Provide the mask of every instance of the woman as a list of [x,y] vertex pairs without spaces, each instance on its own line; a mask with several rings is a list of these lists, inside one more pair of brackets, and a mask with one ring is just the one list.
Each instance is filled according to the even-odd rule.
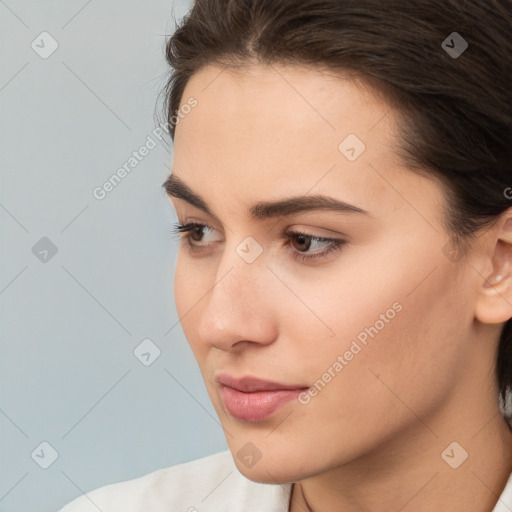
[[164,184],[180,223],[176,230],[181,239],[175,271],[175,298],[179,316],[227,438],[228,451],[97,490],[65,507],[64,512],[189,510],[194,511],[403,511],[500,512],[512,510],[512,430],[509,404],[512,373],[512,5],[509,0],[389,0],[200,0],[167,43],[167,58],[174,71],[165,90],[168,127],[175,146],[172,172]]

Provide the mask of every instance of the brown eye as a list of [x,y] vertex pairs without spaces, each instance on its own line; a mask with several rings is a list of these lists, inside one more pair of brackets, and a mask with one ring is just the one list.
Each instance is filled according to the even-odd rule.
[[292,241],[297,242],[298,248],[302,250],[307,250],[310,248],[311,244],[311,240],[313,237],[303,234],[298,234]]
[[[334,251],[339,250],[347,243],[345,240],[328,238],[322,237],[318,237],[304,233],[294,232],[289,232],[285,234],[285,238],[289,239],[291,245],[295,247],[293,251],[295,258],[299,258],[303,261],[326,257],[330,253]],[[313,244],[322,246],[326,246],[326,248],[317,252],[307,253]]]
[[203,235],[203,232],[204,226],[196,225],[190,232],[189,237],[193,240],[197,242],[200,242]]
[[[198,223],[194,223],[180,224],[178,223],[174,225],[172,232],[174,237],[175,237],[179,240],[186,239],[189,245],[205,245],[210,242],[203,242],[202,238],[205,236],[205,233],[212,233],[216,230],[209,226],[202,224]],[[212,240],[215,242],[219,240]]]

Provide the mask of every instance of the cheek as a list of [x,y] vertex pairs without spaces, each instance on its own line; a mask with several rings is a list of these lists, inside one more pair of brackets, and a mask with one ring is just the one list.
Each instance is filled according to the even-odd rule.
[[197,328],[200,312],[204,305],[202,300],[210,286],[204,283],[204,279],[203,274],[198,267],[186,256],[183,257],[182,252],[187,249],[180,249],[175,266],[174,283],[174,296],[176,309],[184,334],[196,357],[200,354],[196,353],[199,344],[197,334]]
[[[428,414],[445,398],[457,381],[457,376],[465,357],[464,333],[468,331],[472,318],[470,308],[457,301],[456,283],[452,269],[445,265],[440,267],[424,282],[413,291],[415,284],[406,279],[395,279],[366,293],[371,308],[364,307],[363,295],[357,293],[347,305],[348,311],[343,312],[334,329],[340,333],[331,349],[322,355],[321,365],[315,362],[315,372],[309,375],[316,381],[320,378],[318,395],[310,401],[319,414],[328,415],[324,424],[339,425],[359,436],[366,427],[371,438],[376,430],[388,431],[400,423],[416,420],[411,411],[420,416]],[[332,366],[339,356],[343,357],[342,369]],[[327,372],[330,367],[336,377],[331,379]],[[320,389],[327,380],[326,388]]]
[[[438,387],[440,394],[442,385],[449,386],[459,365],[457,360],[464,348],[463,339],[471,324],[472,316],[469,304],[461,299],[464,295],[453,264],[448,261],[440,251],[432,251],[438,241],[417,239],[413,255],[410,248],[390,243],[375,247],[367,257],[361,250],[347,253],[339,270],[333,272],[337,277],[310,291],[296,283],[295,293],[306,298],[308,305],[318,318],[302,314],[302,326],[290,324],[290,328],[297,332],[308,323],[310,329],[316,324],[318,333],[322,332],[321,344],[303,338],[303,352],[309,354],[305,361],[307,374],[313,382],[322,377],[330,369],[337,376],[328,387],[341,389],[332,399],[354,403],[355,413],[358,408],[357,404],[371,402],[377,405],[397,400],[391,390],[395,390],[420,405],[425,398],[423,392],[426,386]],[[332,368],[338,357],[346,355],[342,371],[339,365]],[[381,375],[381,383],[375,375]]]
[[175,267],[173,283],[174,287],[174,298],[177,312],[180,319],[184,317],[185,312],[191,307],[191,301],[190,292],[192,287],[188,286],[188,282],[193,278],[187,270],[186,265],[183,264],[183,259],[181,256],[181,249],[179,249]]

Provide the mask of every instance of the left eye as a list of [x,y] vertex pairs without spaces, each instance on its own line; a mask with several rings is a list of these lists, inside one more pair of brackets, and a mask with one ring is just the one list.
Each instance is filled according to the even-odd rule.
[[[310,260],[324,257],[331,252],[339,250],[346,244],[346,240],[314,236],[309,234],[300,232],[288,231],[283,234],[281,238],[288,240],[290,245],[296,243],[307,251],[311,248],[312,244],[318,244],[326,248],[313,254],[302,253],[303,251],[293,249],[294,257],[303,260]],[[179,239],[186,239],[190,248],[197,248],[219,240],[210,240],[210,242],[203,242],[201,239],[205,230],[211,233],[215,230],[209,226],[198,223],[190,223],[184,224],[176,223],[173,228],[173,235]]]
[[284,238],[290,240],[290,245],[295,242],[303,246],[307,250],[311,249],[312,243],[319,244],[326,248],[318,252],[311,254],[305,254],[300,251],[294,251],[294,257],[303,260],[310,260],[318,258],[322,258],[335,251],[340,251],[346,243],[346,241],[342,239],[336,239],[311,235],[304,233],[291,231],[284,234]]

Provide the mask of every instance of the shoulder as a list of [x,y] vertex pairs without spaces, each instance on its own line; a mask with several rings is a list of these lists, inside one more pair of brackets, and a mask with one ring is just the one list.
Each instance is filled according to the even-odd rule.
[[492,512],[510,512],[512,509],[512,474],[511,474],[503,491],[495,507]]
[[185,512],[238,512],[242,510],[253,512],[286,512],[288,508],[288,500],[291,484],[283,485],[260,484],[249,480],[238,471],[229,450],[185,463],[158,470],[138,478],[108,485],[90,492],[78,498],[63,508],[60,512],[135,512],[159,512],[163,510],[177,510]]

